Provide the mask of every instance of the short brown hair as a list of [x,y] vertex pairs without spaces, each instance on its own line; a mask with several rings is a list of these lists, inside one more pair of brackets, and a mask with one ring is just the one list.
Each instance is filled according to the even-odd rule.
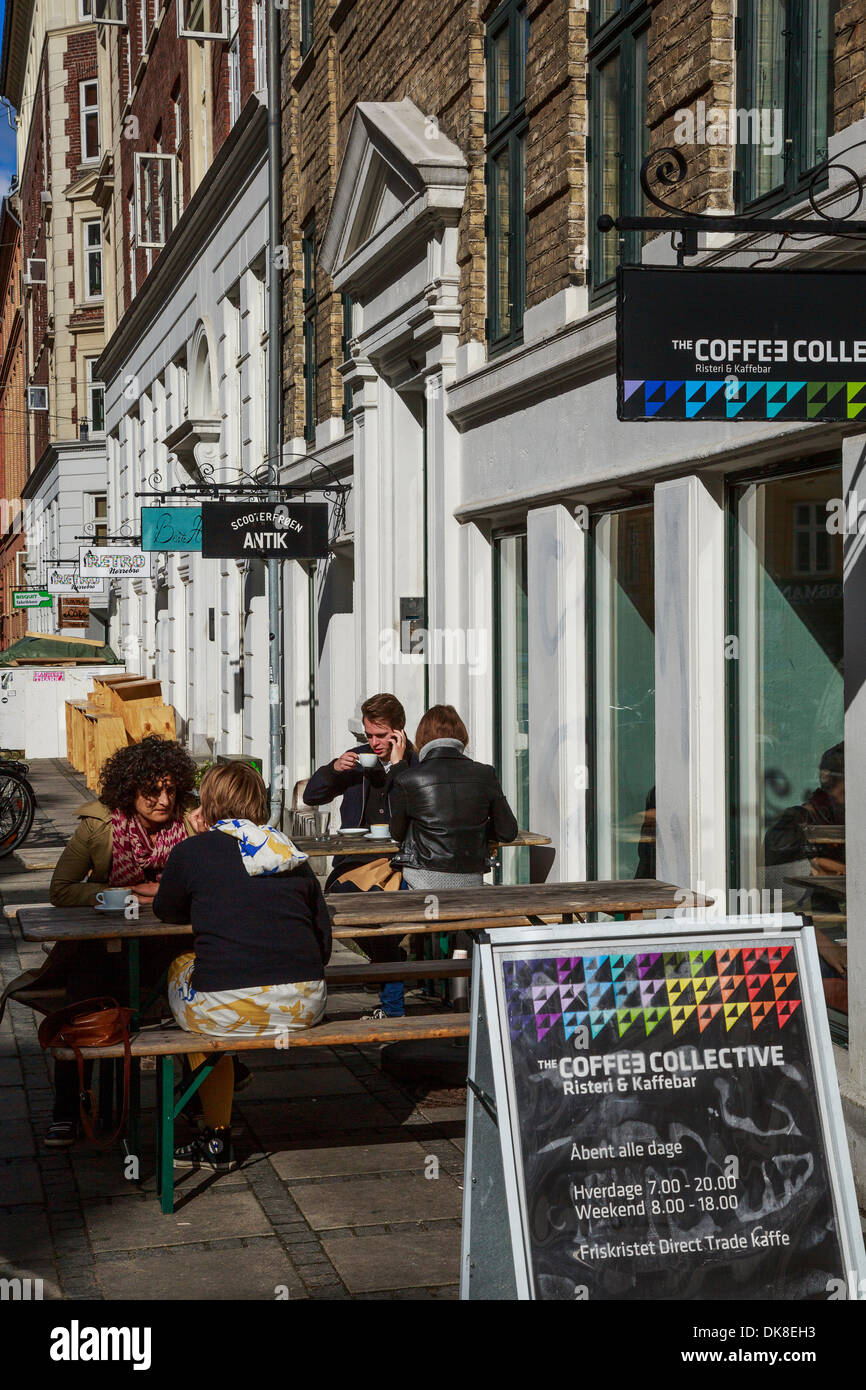
[[260,774],[254,767],[242,762],[233,762],[213,767],[206,772],[200,785],[200,805],[206,821],[212,826],[222,819],[247,819],[258,825],[266,823],[268,816],[268,802],[266,786]]
[[364,701],[361,707],[362,718],[366,718],[375,723],[383,723],[395,730],[401,730],[405,728],[406,718],[404,707],[394,695],[389,693],[382,693],[373,696]]
[[467,745],[469,741],[469,735],[465,725],[453,705],[439,705],[432,706],[423,716],[419,723],[415,737],[415,748],[419,751],[428,743],[440,738],[454,738]]

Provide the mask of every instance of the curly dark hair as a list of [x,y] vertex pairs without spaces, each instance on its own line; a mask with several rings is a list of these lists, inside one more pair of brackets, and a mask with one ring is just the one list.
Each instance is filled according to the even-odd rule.
[[160,781],[170,775],[176,787],[176,805],[181,806],[194,787],[196,769],[192,757],[176,742],[149,735],[139,743],[117,750],[103,765],[100,776],[100,801],[111,810],[118,809],[128,816],[134,813],[135,800],[137,793],[154,794]]

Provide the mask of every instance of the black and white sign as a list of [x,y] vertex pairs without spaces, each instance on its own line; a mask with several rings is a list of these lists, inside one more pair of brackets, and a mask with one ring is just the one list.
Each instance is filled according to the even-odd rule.
[[854,420],[866,409],[866,330],[861,309],[866,282],[863,272],[710,270],[626,266],[618,271],[617,334],[617,415],[620,420],[772,421]]
[[215,503],[202,504],[202,555],[207,558],[319,559],[328,556],[328,507],[326,503]]
[[56,595],[86,594],[92,597],[105,597],[105,580],[100,577],[86,577],[81,575],[77,567],[67,566],[49,568],[47,582],[45,587],[49,593]]
[[[730,919],[696,930],[653,931],[650,923],[605,934],[602,928],[503,931],[477,951],[482,980],[476,978],[469,1085],[475,1097],[467,1137],[463,1296],[571,1300],[824,1300],[851,1297],[864,1273],[863,1249],[812,930],[793,918],[778,917],[779,929],[748,929],[748,919]],[[471,1248],[488,1247],[484,1270]]]
[[140,548],[121,546],[80,546],[79,551],[79,572],[84,577],[132,578],[149,577],[151,573],[151,555]]

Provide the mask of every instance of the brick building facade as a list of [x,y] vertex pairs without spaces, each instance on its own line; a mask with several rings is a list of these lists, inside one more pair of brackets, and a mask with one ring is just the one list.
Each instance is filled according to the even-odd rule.
[[0,651],[23,635],[27,625],[25,612],[13,608],[12,593],[21,583],[20,564],[25,543],[21,499],[27,473],[27,446],[24,336],[21,289],[21,228],[14,201],[8,198],[3,201],[0,217],[0,401],[0,496],[4,503],[0,524]]

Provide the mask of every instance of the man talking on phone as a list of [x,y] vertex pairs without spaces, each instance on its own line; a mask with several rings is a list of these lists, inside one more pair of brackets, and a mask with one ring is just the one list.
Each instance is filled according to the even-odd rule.
[[[390,790],[395,774],[418,763],[417,754],[405,734],[406,715],[403,706],[393,694],[383,693],[367,698],[361,706],[361,723],[365,740],[315,771],[303,793],[305,804],[318,807],[341,797],[341,830],[358,829],[388,823],[390,816]],[[402,880],[401,872],[391,868],[388,856],[342,855],[337,858],[325,886],[326,892],[389,891],[399,890]],[[406,959],[396,935],[358,937],[358,944],[374,962],[392,962]],[[380,989],[380,1006],[367,1018],[400,1017],[404,1015],[404,983],[388,982]],[[371,768],[361,765],[361,755],[375,755],[378,761]]]

